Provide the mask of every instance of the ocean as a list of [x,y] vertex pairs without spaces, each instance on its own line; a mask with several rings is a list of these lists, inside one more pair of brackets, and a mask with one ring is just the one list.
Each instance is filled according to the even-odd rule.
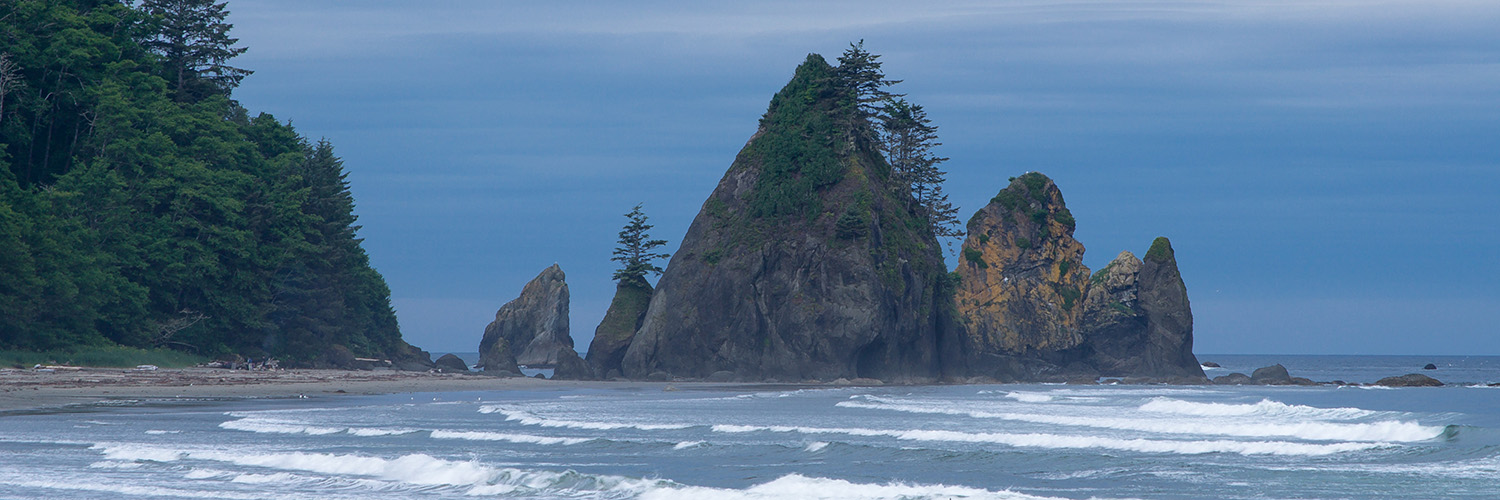
[[0,415],[0,498],[108,498],[339,499],[410,498],[647,499],[1127,499],[1411,499],[1500,497],[1500,387],[1500,356],[1198,356],[1226,367],[1209,371],[1210,377],[1281,362],[1296,376],[1366,383],[1384,376],[1421,372],[1451,383],[1440,388],[998,385],[852,387],[667,384],[606,384],[552,389],[257,400],[135,401]]

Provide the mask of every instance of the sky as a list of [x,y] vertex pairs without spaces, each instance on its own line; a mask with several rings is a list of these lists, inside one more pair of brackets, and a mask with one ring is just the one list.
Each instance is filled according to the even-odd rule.
[[763,2],[236,1],[229,4],[232,35],[250,50],[232,62],[255,72],[235,92],[242,105],[292,123],[305,136],[332,140],[349,173],[365,249],[388,282],[405,339],[431,352],[474,352],[494,312],[548,265],[560,263],[571,290],[571,336],[585,350],[613,295],[611,255],[624,214],[640,202],[670,252],[751,133],[769,100],[809,52],[834,60],[854,40],[880,56],[884,71],[937,124],[949,175],[945,188],[966,219],[1016,175],[1037,170],[1055,179],[1075,216],[1088,267],[1098,269],[1125,249],[1142,256],[1155,236],[1171,238],[1191,298],[1197,353],[1290,354],[1500,354],[1500,28],[1500,1],[1201,1]]

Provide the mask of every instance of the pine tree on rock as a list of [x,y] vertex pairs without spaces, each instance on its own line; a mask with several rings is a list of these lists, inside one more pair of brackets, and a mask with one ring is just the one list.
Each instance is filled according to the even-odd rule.
[[665,245],[666,240],[652,240],[647,232],[654,226],[647,222],[648,218],[641,210],[642,204],[637,204],[625,217],[630,220],[619,233],[619,246],[614,250],[612,260],[621,263],[621,268],[614,273],[613,278],[621,283],[649,287],[646,278],[647,273],[661,274],[664,270],[654,264],[655,260],[670,257],[670,254],[653,252],[655,248]]
[[243,53],[248,49],[232,47],[239,40],[228,35],[233,25],[224,21],[229,13],[226,9],[227,3],[208,0],[145,0],[140,7],[148,14],[157,17],[161,26],[154,37],[143,44],[164,57],[166,77],[178,102],[192,102],[214,94],[228,95],[252,71],[229,66],[228,60]]
[[912,104],[903,99],[887,99],[881,119],[882,137],[881,146],[892,169],[893,175],[898,181],[896,189],[909,189],[914,210],[925,219],[936,236],[941,238],[964,236],[957,215],[958,209],[951,204],[942,189],[946,173],[937,167],[949,158],[934,155],[932,149],[942,144],[937,141],[936,126],[932,125],[922,106]]
[[852,44],[838,59],[839,64],[835,71],[835,76],[839,81],[840,85],[853,90],[856,97],[857,115],[868,120],[881,114],[884,110],[880,103],[903,96],[889,92],[885,88],[901,82],[901,80],[887,80],[881,69],[882,63],[878,60],[880,56],[866,51],[863,46],[864,40]]

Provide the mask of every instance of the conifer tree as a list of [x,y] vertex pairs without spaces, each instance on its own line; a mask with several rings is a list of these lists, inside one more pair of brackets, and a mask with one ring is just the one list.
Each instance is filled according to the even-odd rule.
[[839,65],[836,69],[835,75],[839,80],[841,85],[853,91],[860,116],[867,119],[877,116],[884,110],[879,104],[902,95],[888,92],[884,89],[901,82],[901,80],[887,80],[881,69],[882,63],[878,60],[880,56],[866,51],[863,46],[864,40],[862,39],[857,43],[851,43],[849,48],[838,58]]
[[227,35],[233,25],[224,21],[228,14],[227,3],[210,0],[145,0],[140,7],[148,14],[157,17],[160,24],[155,37],[145,41],[144,45],[164,57],[166,76],[173,90],[175,99],[180,102],[192,102],[216,93],[226,95],[253,71],[229,66],[228,60],[243,53],[248,49],[232,47],[238,40]]
[[662,274],[663,270],[652,261],[669,257],[667,253],[655,253],[654,249],[666,244],[666,240],[652,240],[647,232],[654,226],[647,222],[648,218],[641,210],[642,205],[637,203],[630,213],[625,214],[629,222],[619,232],[619,246],[614,250],[612,260],[621,263],[621,268],[614,273],[613,278],[624,285],[648,286],[645,278],[648,273]]
[[936,126],[932,125],[922,106],[911,104],[902,98],[886,100],[881,120],[882,138],[881,146],[892,169],[897,188],[909,190],[913,209],[927,221],[934,234],[939,237],[955,237],[964,235],[957,216],[958,209],[951,204],[942,188],[946,173],[937,167],[949,158],[934,155],[932,149],[942,144],[937,141]]

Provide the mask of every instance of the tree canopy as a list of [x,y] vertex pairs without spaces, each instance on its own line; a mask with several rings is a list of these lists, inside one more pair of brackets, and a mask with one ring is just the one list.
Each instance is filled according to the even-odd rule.
[[[169,347],[211,356],[231,352],[307,365],[331,345],[344,345],[359,356],[398,357],[411,348],[401,340],[387,286],[362,250],[343,164],[326,141],[313,143],[270,114],[253,115],[230,99],[229,92],[247,72],[226,66],[242,49],[231,49],[224,3],[148,1],[135,8],[118,0],[13,0],[0,33],[0,133],[0,349],[64,349],[77,346]],[[193,35],[177,33],[185,27],[208,31]]]
[[613,278],[622,284],[643,286],[647,285],[646,276],[653,273],[659,275],[664,271],[653,261],[670,257],[668,253],[657,253],[654,249],[666,244],[666,240],[653,240],[647,232],[655,226],[648,223],[648,218],[641,209],[643,205],[637,204],[625,216],[628,221],[619,233],[618,245],[611,260],[621,263],[621,267],[614,273]]

